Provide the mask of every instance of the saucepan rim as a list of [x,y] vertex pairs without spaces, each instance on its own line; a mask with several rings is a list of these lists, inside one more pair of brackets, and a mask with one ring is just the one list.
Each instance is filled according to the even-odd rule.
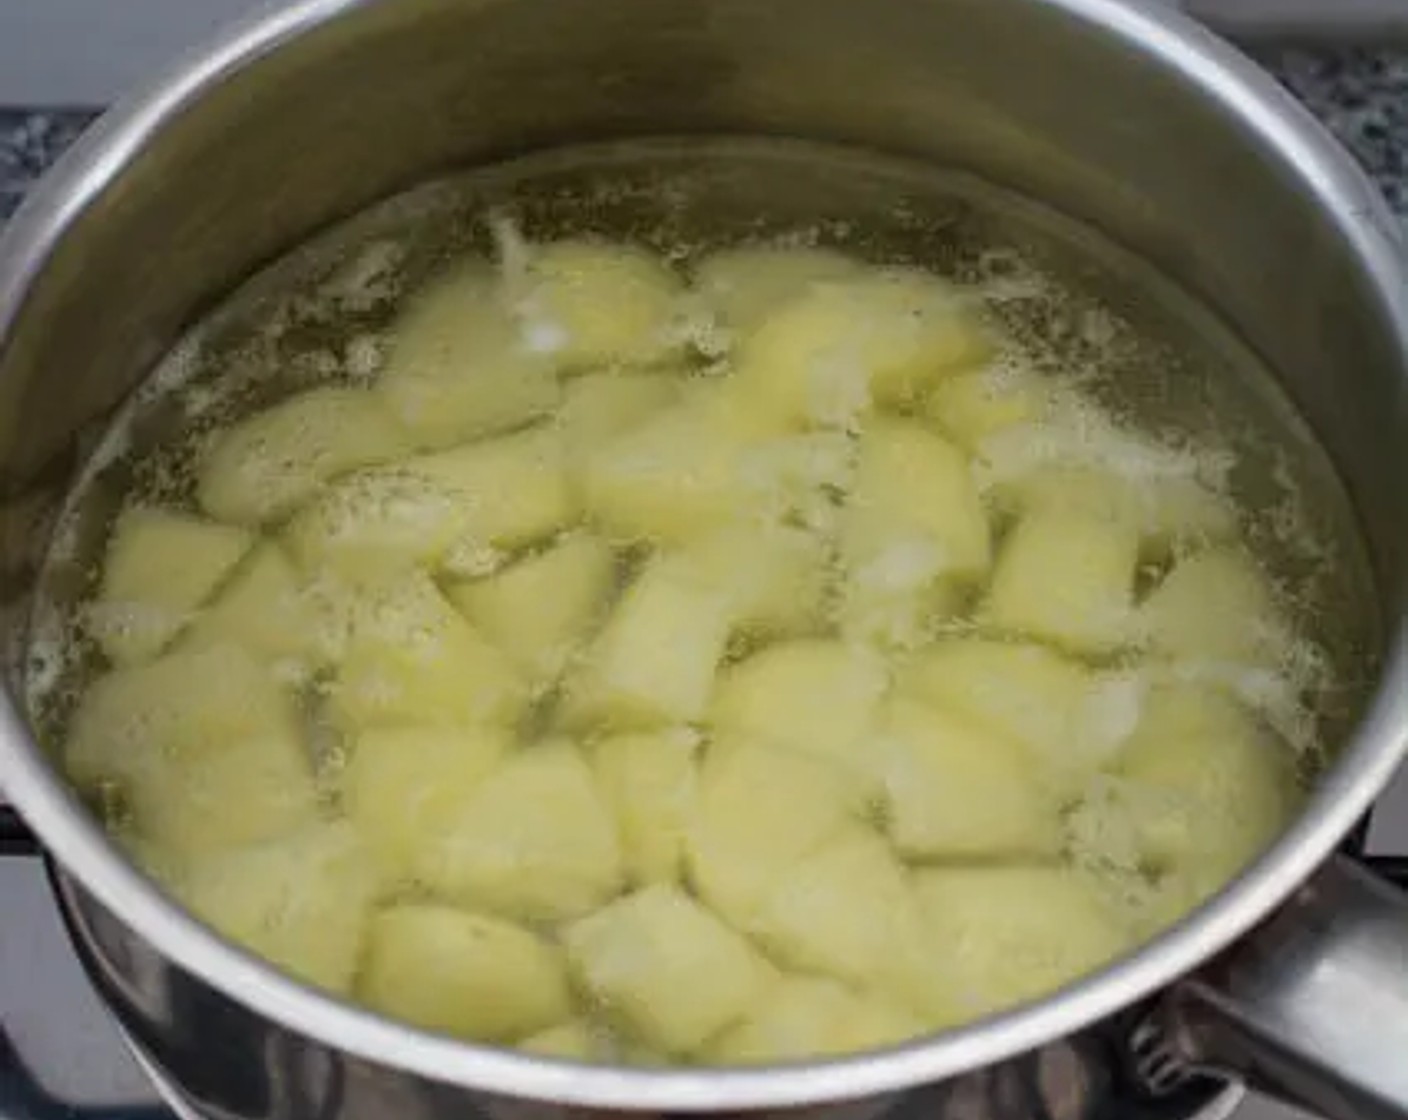
[[[204,928],[126,861],[37,747],[12,696],[0,703],[0,782],[65,874],[169,960],[251,1010],[346,1054],[439,1081],[520,1098],[620,1109],[695,1111],[795,1106],[850,1099],[935,1081],[1006,1059],[1110,1016],[1194,970],[1260,921],[1311,875],[1368,809],[1408,749],[1408,658],[1401,621],[1385,657],[1380,685],[1354,737],[1297,822],[1266,855],[1203,909],[1134,954],[1044,1000],[962,1029],[894,1048],[837,1060],[751,1070],[643,1069],[581,1065],[457,1041],[392,1022],[299,984]],[[1046,0],[1217,100],[1257,142],[1275,153],[1329,216],[1373,288],[1402,352],[1408,356],[1408,283],[1394,218],[1373,185],[1313,118],[1250,60],[1175,11],[1118,0]],[[297,0],[253,12],[149,88],[110,111],[39,186],[0,242],[0,346],[23,311],[25,296],[68,227],[166,123],[230,75],[327,22],[378,0]]]

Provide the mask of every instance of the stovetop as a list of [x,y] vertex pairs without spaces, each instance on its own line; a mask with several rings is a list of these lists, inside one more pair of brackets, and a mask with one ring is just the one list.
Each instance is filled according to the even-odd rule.
[[[44,869],[38,860],[0,855],[0,1120],[172,1120],[172,1115],[96,999],[73,956],[50,894]],[[1291,49],[1259,55],[1283,81],[1332,127],[1368,168],[1393,203],[1408,216],[1408,52],[1351,50],[1329,51]],[[12,212],[24,190],[93,117],[93,110],[50,111],[0,106],[0,224]],[[1370,853],[1408,855],[1408,773],[1406,769],[1380,803],[1369,838]],[[1237,1107],[1232,1120],[1290,1120],[1303,1115],[1251,1096]]]

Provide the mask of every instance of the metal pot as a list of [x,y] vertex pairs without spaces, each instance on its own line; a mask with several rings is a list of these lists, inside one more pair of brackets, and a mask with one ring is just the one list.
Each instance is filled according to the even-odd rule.
[[[1319,127],[1251,63],[1177,14],[1109,0],[299,0],[250,19],[93,129],[33,197],[9,231],[0,263],[0,536],[10,697],[0,714],[0,779],[51,855],[56,893],[91,976],[142,1055],[206,1116],[293,1120],[461,1115],[472,1108],[507,1117],[565,1109],[695,1111],[922,1108],[932,1118],[1188,1115],[1209,1093],[1189,1068],[1237,1073],[1343,1120],[1408,1116],[1408,900],[1332,852],[1366,811],[1403,756],[1408,725],[1408,671],[1403,644],[1408,578],[1408,285],[1395,223],[1371,187]],[[695,133],[770,134],[837,142],[965,169],[1044,202],[1122,242],[1219,311],[1270,364],[1335,461],[1363,521],[1389,643],[1374,698],[1302,817],[1258,864],[1190,920],[1118,964],[1037,1004],[930,1040],[846,1060],[756,1071],[656,1071],[580,1067],[468,1045],[396,1025],[299,986],[201,928],[124,861],[33,741],[19,695],[28,602],[49,519],[89,435],[199,313],[259,265],[332,220],[444,170],[580,140]]]

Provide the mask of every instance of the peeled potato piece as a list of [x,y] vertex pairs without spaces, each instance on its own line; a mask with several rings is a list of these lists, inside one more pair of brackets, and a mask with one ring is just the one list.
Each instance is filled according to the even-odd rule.
[[867,793],[878,792],[882,768],[873,743],[874,720],[890,680],[884,663],[872,652],[831,639],[817,638],[775,643],[730,669],[721,680],[710,711],[710,723],[717,729],[810,753],[837,765]]
[[861,436],[858,468],[841,523],[841,554],[848,575],[841,623],[846,633],[858,639],[904,645],[918,642],[931,615],[944,613],[952,587],[974,580],[986,571],[991,559],[990,528],[962,451],[910,421],[874,419]]
[[893,1002],[854,990],[821,976],[790,975],[768,990],[767,997],[744,1020],[708,1044],[702,1054],[711,1064],[767,1064],[854,1053],[898,1043],[924,1033],[924,1024],[916,1014]]
[[1152,650],[1165,658],[1273,667],[1286,657],[1292,641],[1276,606],[1267,577],[1249,556],[1229,548],[1201,553],[1178,562],[1140,608],[1139,625]]
[[258,545],[252,555],[236,571],[214,599],[188,627],[177,648],[190,651],[222,644],[233,644],[270,663],[280,677],[302,680],[329,657],[331,640],[314,597],[280,547],[272,542]]
[[745,341],[738,353],[738,376],[748,387],[760,410],[799,425],[852,426],[867,412],[873,399],[886,403],[910,401],[939,378],[987,358],[990,346],[981,325],[946,283],[923,273],[866,271],[855,277],[815,284],[768,316]]
[[359,390],[342,388],[317,388],[283,401],[223,431],[199,467],[198,492],[201,505],[215,519],[241,524],[260,524],[284,516],[312,496],[324,482],[353,469],[393,460],[407,453],[411,441],[377,395]]
[[415,876],[446,897],[529,921],[573,918],[596,908],[614,893],[623,882],[622,856],[616,823],[579,751],[564,743],[535,744],[508,758],[464,798],[438,835],[419,851]]
[[616,560],[608,544],[590,535],[576,535],[483,580],[456,585],[447,592],[450,600],[534,681],[545,682],[555,680],[592,631],[606,609],[616,580]]
[[894,994],[906,995],[915,954],[923,951],[908,875],[881,838],[869,829],[855,824],[794,864],[773,886],[755,921],[756,935],[776,959],[796,969],[818,972]]
[[474,568],[486,552],[517,547],[550,535],[571,521],[574,511],[565,475],[560,434],[549,425],[357,473],[339,481],[296,517],[286,533],[290,549],[307,571],[328,565],[352,573],[377,572],[423,564],[454,569],[462,564]]
[[927,956],[917,985],[933,1009],[948,1008],[953,1022],[969,1021],[1045,995],[1108,963],[1128,948],[1128,936],[1088,884],[1077,873],[1061,868],[1012,865],[985,867],[949,867],[918,872],[915,890],[929,944],[941,948]]
[[88,613],[88,627],[111,662],[123,666],[150,659],[165,647],[253,544],[253,536],[243,529],[216,524],[196,517],[151,507],[132,507],[123,512],[116,521],[104,560],[102,586]]
[[341,994],[350,990],[361,949],[365,924],[378,885],[351,826],[342,824],[315,824],[287,836],[193,862],[173,883],[177,896],[193,913],[226,937],[306,982]]
[[389,329],[389,348],[377,388],[390,410],[420,447],[444,447],[517,426],[550,412],[560,400],[560,387],[548,356],[531,349],[503,302],[494,276],[483,266],[473,265],[454,270],[417,294]]
[[509,750],[508,733],[491,727],[469,728],[407,726],[370,729],[357,737],[341,778],[342,804],[369,851],[377,858],[388,878],[408,878],[421,852],[430,847],[453,823],[467,796],[494,770]]
[[71,780],[85,789],[106,781],[131,782],[158,780],[178,772],[183,761],[204,754],[213,754],[235,744],[296,737],[297,719],[291,701],[266,667],[248,653],[230,645],[192,652],[172,653],[141,666],[114,671],[92,682],[72,717],[63,763]]
[[889,704],[878,732],[886,745],[887,830],[897,849],[908,858],[961,858],[1007,856],[1053,856],[1059,853],[1062,841],[1057,802],[1026,749],[1001,735],[979,729],[934,707],[899,699]]
[[599,786],[618,823],[627,881],[634,885],[678,882],[682,876],[686,837],[695,802],[697,775],[695,759],[701,739],[698,733],[689,729],[679,728],[653,732],[611,736],[593,745],[590,759]]
[[957,373],[938,382],[926,400],[924,410],[946,437],[971,454],[977,452],[988,439],[1011,428],[1040,424],[1050,413],[1053,390],[1034,369],[1013,364],[994,364]]
[[433,904],[401,903],[378,914],[369,925],[365,962],[357,986],[357,996],[375,1010],[427,1029],[480,1041],[505,1041],[558,1023],[572,1012],[566,970],[560,951],[532,932],[497,918]]
[[808,247],[744,246],[712,253],[699,264],[694,277],[694,291],[725,326],[741,333],[750,331],[786,302],[806,292],[815,284],[847,279],[860,272],[861,266],[852,258],[832,250]]
[[506,726],[516,720],[528,698],[528,685],[507,658],[456,611],[428,578],[418,572],[350,589],[347,651],[328,690],[329,712],[336,727],[349,733],[380,726],[412,724],[472,726],[488,722]]
[[564,940],[573,969],[588,992],[646,1043],[677,1055],[689,1052],[738,1019],[761,1000],[776,974],[749,942],[676,887],[651,886],[615,902],[567,928]]
[[690,881],[702,900],[741,930],[750,931],[769,895],[799,861],[845,827],[860,807],[860,796],[847,777],[831,765],[798,752],[772,748],[747,738],[714,741],[701,766],[698,797],[688,837],[688,870]]
[[598,723],[616,729],[684,724],[696,721],[706,712],[732,623],[727,595],[704,584],[685,566],[668,557],[655,559],[624,593],[582,661],[582,671],[571,685],[564,718],[574,728]]
[[731,527],[701,538],[680,550],[685,562],[703,584],[722,592],[728,601],[727,611],[736,628],[757,635],[772,636],[819,631],[825,627],[827,594],[831,575],[825,543],[819,534],[778,524]]
[[598,366],[650,364],[680,349],[683,340],[676,321],[683,284],[663,260],[638,247],[585,240],[565,240],[528,248],[524,274],[508,276],[510,302],[529,349],[546,357],[569,372]]
[[1116,673],[1098,674],[1040,646],[980,639],[956,639],[940,643],[918,654],[897,676],[897,692],[935,704],[941,709],[1025,746],[1060,790],[1078,787],[1090,772],[1112,760],[1137,723],[1142,689],[1138,678]]
[[584,375],[566,383],[561,407],[554,420],[562,432],[566,455],[575,475],[581,464],[600,447],[644,421],[679,398],[680,390],[677,378],[653,373],[633,373],[612,371]]
[[1139,535],[1137,527],[1123,520],[1082,511],[1041,508],[1024,516],[1003,544],[980,616],[986,624],[998,629],[1050,641],[1080,654],[1108,655],[1128,643],[1133,634],[1133,590],[1139,558]]

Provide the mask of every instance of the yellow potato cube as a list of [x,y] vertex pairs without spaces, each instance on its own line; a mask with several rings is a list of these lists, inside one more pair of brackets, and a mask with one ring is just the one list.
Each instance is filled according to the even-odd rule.
[[738,1019],[759,1002],[775,978],[772,968],[745,939],[677,888],[654,885],[618,901],[569,927],[564,937],[569,959],[583,987],[645,1042],[676,1055],[689,1052]]
[[918,872],[915,889],[929,945],[942,948],[925,956],[924,967],[916,976],[917,987],[941,1021],[946,1009],[953,1021],[967,1021],[1041,997],[1109,963],[1129,947],[1129,937],[1084,879],[1068,869],[1011,865],[1001,866],[949,867]]
[[453,822],[469,796],[509,752],[510,736],[500,729],[408,726],[372,729],[358,736],[341,778],[342,802],[348,816],[357,828],[368,851],[378,859],[388,878],[408,878],[421,852],[430,847]]
[[290,729],[226,743],[217,749],[168,758],[130,781],[126,789],[136,823],[144,838],[159,850],[182,860],[269,840],[313,822],[317,818],[319,798],[308,753],[303,739]]
[[1191,883],[1197,901],[1220,889],[1268,846],[1289,825],[1304,794],[1296,786],[1293,755],[1233,699],[1214,690],[1192,686],[1167,686],[1151,690],[1142,717],[1119,762],[1118,774],[1125,780],[1143,864],[1182,876]]
[[915,272],[866,272],[854,278],[815,284],[768,316],[738,349],[738,376],[750,389],[760,410],[796,423],[849,427],[868,411],[872,399],[887,403],[911,401],[941,377],[985,360],[991,348],[982,326],[948,285],[934,277]]
[[566,455],[574,470],[600,447],[638,425],[679,398],[680,390],[675,378],[654,373],[633,374],[613,371],[585,375],[569,381],[565,386],[562,404],[555,421],[562,431]]
[[767,524],[726,529],[688,544],[681,553],[703,584],[724,591],[729,603],[729,613],[738,629],[758,634],[771,635],[816,632],[825,627],[828,586],[831,577],[825,543],[817,534],[781,525]]
[[618,823],[627,881],[634,885],[677,882],[682,876],[686,835],[694,804],[697,777],[695,759],[701,738],[698,733],[688,729],[671,730],[609,737],[595,744],[590,758],[598,784]]
[[897,692],[921,700],[1026,747],[1060,789],[1082,784],[1086,775],[1113,759],[1139,719],[1142,692],[1138,678],[1117,674],[1098,674],[1037,645],[961,638],[940,643],[916,656],[897,676]]
[[725,326],[741,333],[749,332],[787,302],[806,293],[816,284],[849,279],[861,272],[862,267],[858,261],[833,250],[809,247],[755,246],[734,247],[713,253],[699,264],[694,277],[694,291]]
[[530,921],[569,919],[595,909],[623,885],[622,855],[615,820],[596,787],[591,772],[577,750],[563,743],[538,744],[511,756],[470,792],[439,834],[420,850],[415,876],[445,896]]
[[71,721],[64,757],[65,770],[78,786],[88,788],[106,781],[136,782],[163,774],[187,760],[241,743],[297,737],[297,719],[290,697],[279,687],[266,667],[237,647],[223,646],[200,651],[173,653],[141,666],[114,671],[96,680],[85,693]]
[[791,967],[821,973],[900,996],[906,995],[913,959],[920,950],[919,927],[908,876],[883,840],[869,829],[853,825],[795,864],[774,884],[756,919],[756,934],[771,954]]
[[1058,855],[1062,841],[1057,802],[1033,764],[1032,756],[1019,744],[929,706],[897,698],[888,708],[880,733],[886,746],[885,782],[889,836],[902,855],[914,858],[963,858],[1021,855]]
[[775,643],[729,670],[722,678],[708,717],[715,728],[813,754],[838,765],[867,794],[878,793],[882,774],[881,760],[874,748],[874,721],[890,681],[884,663],[869,650],[821,638]]
[[794,975],[783,978],[747,1018],[708,1044],[702,1055],[708,1064],[727,1065],[770,1064],[861,1052],[905,1041],[924,1033],[925,1025],[913,1012],[893,1002],[857,992],[828,978]]
[[326,565],[354,573],[375,572],[421,564],[476,567],[488,551],[514,548],[554,534],[575,516],[563,465],[560,433],[547,426],[414,458],[355,474],[335,485],[297,517],[288,529],[289,548],[307,571]]
[[88,610],[88,628],[107,657],[115,664],[124,665],[149,660],[171,641],[253,544],[253,536],[245,530],[210,522],[188,515],[150,507],[131,507],[119,515],[108,545],[99,594]]
[[654,560],[634,583],[628,587],[583,659],[580,672],[569,688],[565,717],[572,727],[601,723],[618,729],[692,723],[706,713],[732,624],[726,595],[703,584],[684,566],[667,557]]
[[516,720],[528,698],[527,685],[506,656],[477,632],[451,605],[425,574],[409,574],[388,581],[359,586],[349,596],[348,642],[345,656],[328,691],[329,712],[335,725],[346,733],[388,725],[418,724],[471,726],[488,722],[506,725]]
[[531,1054],[552,1058],[583,1062],[601,1061],[608,1056],[606,1046],[589,1025],[581,1020],[572,1020],[539,1032],[518,1042],[516,1048]]
[[683,340],[678,321],[683,284],[663,260],[642,248],[571,239],[530,248],[524,275],[508,277],[511,305],[528,348],[553,360],[560,368],[572,371],[598,366],[651,364],[681,349]]
[[192,622],[178,644],[180,650],[195,650],[223,644],[237,645],[273,666],[277,676],[301,681],[327,659],[329,643],[317,605],[281,548],[273,542],[259,545],[246,563],[242,564],[215,598]]
[[980,616],[987,625],[1017,634],[1048,640],[1081,654],[1107,655],[1129,642],[1133,628],[1133,587],[1139,559],[1139,532],[1128,522],[1073,510],[1038,509],[1024,516],[1003,545]]
[[370,922],[365,960],[356,993],[371,1009],[421,1028],[475,1040],[501,1042],[556,1024],[572,1012],[565,967],[560,951],[534,933],[500,919],[440,905],[403,903],[382,911]]
[[288,836],[193,862],[173,885],[179,900],[220,934],[305,982],[340,994],[350,991],[361,950],[366,922],[378,885],[351,826],[344,824],[315,824]]
[[409,451],[410,439],[377,395],[359,390],[342,388],[318,388],[290,398],[225,430],[199,465],[198,492],[202,508],[216,519],[241,524],[259,524],[280,518],[308,500],[326,481],[353,469],[391,461]]
[[1239,551],[1222,549],[1202,553],[1179,561],[1140,607],[1139,626],[1153,652],[1168,658],[1274,667],[1288,655],[1293,639],[1278,610],[1268,578],[1250,557]]
[[971,454],[975,453],[993,436],[1016,427],[1040,424],[1048,416],[1051,406],[1052,391],[1035,369],[1022,365],[998,363],[958,373],[937,382],[925,402],[925,414],[933,420],[944,435]]
[[552,364],[544,354],[530,349],[501,299],[495,279],[481,264],[454,270],[417,294],[389,329],[389,347],[377,388],[388,408],[421,447],[445,447],[521,425],[555,409],[562,394]]
[[608,544],[591,535],[577,535],[486,579],[453,586],[447,596],[491,641],[510,656],[523,673],[536,682],[553,682],[577,652],[605,612],[616,581],[616,559]]
[[842,830],[861,808],[860,797],[850,780],[832,765],[794,751],[774,749],[752,740],[717,740],[706,754],[700,773],[698,797],[688,838],[688,873],[692,885],[705,902],[741,930],[752,930],[758,910],[800,860]]

